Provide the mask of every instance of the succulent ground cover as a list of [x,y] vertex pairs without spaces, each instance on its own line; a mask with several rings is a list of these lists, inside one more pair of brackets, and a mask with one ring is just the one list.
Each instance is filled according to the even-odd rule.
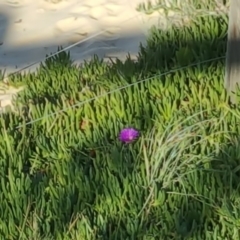
[[223,13],[227,14],[230,1],[228,0],[211,0],[213,1],[205,0],[188,0],[184,1],[174,0],[147,0],[149,1],[145,1],[137,6],[137,10],[141,12],[143,12],[147,14],[150,14],[154,12],[160,12],[165,13],[166,16],[173,17],[172,13],[178,13],[178,17],[182,16],[182,18],[187,17],[193,18],[197,15],[218,15]]
[[[10,85],[25,85],[24,90],[19,93],[14,102],[16,111],[10,110],[2,114],[0,121],[0,171],[1,175],[0,190],[0,239],[9,239],[152,239],[240,239],[239,189],[240,185],[239,160],[240,107],[230,103],[223,86],[224,66],[224,57],[226,49],[227,19],[223,16],[207,16],[198,18],[192,25],[180,29],[175,27],[165,32],[153,27],[145,47],[140,46],[138,60],[133,62],[129,57],[125,62],[119,61],[109,64],[95,57],[92,61],[76,67],[68,53],[64,52],[42,64],[37,73],[11,76]],[[127,141],[125,128],[134,129],[134,141]]]

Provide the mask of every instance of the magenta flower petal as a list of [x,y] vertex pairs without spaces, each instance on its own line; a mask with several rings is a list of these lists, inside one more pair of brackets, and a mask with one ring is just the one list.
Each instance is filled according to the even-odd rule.
[[135,140],[139,137],[139,133],[136,129],[132,128],[126,128],[122,130],[121,131],[119,135],[120,142],[121,141],[125,143],[129,143]]

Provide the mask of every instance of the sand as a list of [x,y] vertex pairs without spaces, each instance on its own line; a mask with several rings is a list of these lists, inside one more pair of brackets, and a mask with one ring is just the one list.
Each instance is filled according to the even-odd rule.
[[[110,57],[124,59],[129,52],[134,57],[138,52],[140,42],[144,45],[148,30],[154,24],[165,24],[164,20],[157,12],[151,15],[147,15],[143,13],[139,13],[135,8],[144,0],[48,0],[40,0],[36,1],[28,0],[0,0],[0,70],[6,71],[6,76],[10,73],[17,71],[35,71],[42,60],[43,62],[47,54],[55,53],[60,45],[69,50],[74,61],[81,63],[84,59],[88,60],[95,54],[102,58],[106,58]],[[14,93],[14,89],[0,93],[0,109],[11,103],[11,98]]]

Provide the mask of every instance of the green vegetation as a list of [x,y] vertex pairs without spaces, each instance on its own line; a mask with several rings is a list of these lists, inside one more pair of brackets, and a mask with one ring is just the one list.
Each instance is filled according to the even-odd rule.
[[157,11],[160,12],[163,10],[167,17],[169,13],[169,12],[174,11],[172,12],[178,13],[183,17],[190,16],[192,17],[198,15],[219,15],[219,13],[227,13],[229,5],[229,0],[210,0],[212,1],[206,0],[187,0],[183,1],[177,0],[148,0],[136,6],[139,12],[143,12],[147,14],[151,14]]
[[[11,76],[10,84],[25,84],[25,90],[19,93],[15,101],[16,112],[8,111],[2,115],[0,122],[0,171],[1,175],[0,192],[0,239],[81,239],[85,240],[109,239],[163,239],[240,239],[239,189],[240,185],[239,160],[240,107],[230,104],[223,85],[226,45],[227,21],[226,17],[200,17],[193,25],[179,29],[175,27],[165,32],[153,28],[146,47],[140,46],[138,61],[134,62],[129,58],[125,61],[108,64],[96,58],[80,67],[75,66],[71,61],[68,53],[62,53],[53,59],[48,59],[35,74]],[[124,145],[118,140],[118,134],[121,129],[129,126],[139,129],[141,136],[135,143]]]

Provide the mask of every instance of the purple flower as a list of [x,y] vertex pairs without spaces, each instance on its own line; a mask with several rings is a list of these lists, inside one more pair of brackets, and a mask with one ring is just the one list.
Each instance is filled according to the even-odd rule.
[[129,143],[135,140],[139,137],[139,132],[133,128],[126,128],[124,129],[120,132],[119,137],[120,141],[121,141],[125,143]]

